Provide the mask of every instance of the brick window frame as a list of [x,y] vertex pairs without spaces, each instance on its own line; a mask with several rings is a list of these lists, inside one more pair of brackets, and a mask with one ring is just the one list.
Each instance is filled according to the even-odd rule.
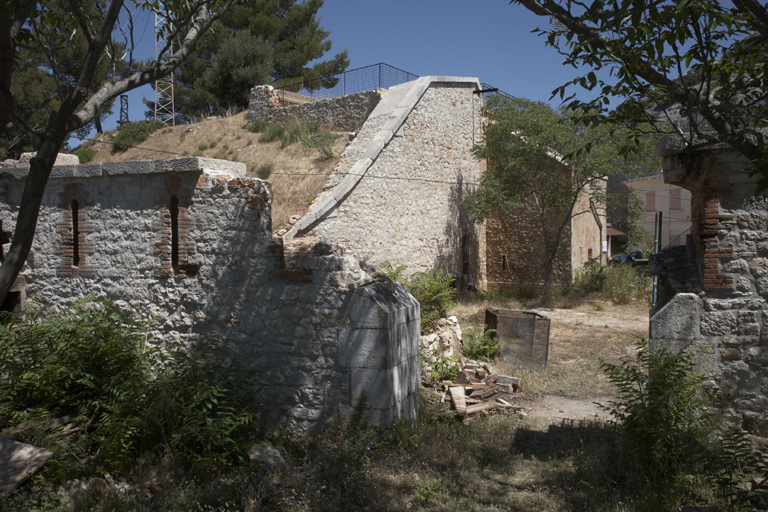
[[65,187],[60,206],[61,220],[56,224],[56,229],[60,236],[60,244],[56,249],[61,258],[61,262],[55,271],[59,277],[92,277],[94,270],[88,259],[93,256],[93,243],[87,241],[87,234],[94,232],[93,223],[87,220],[90,208],[86,206],[86,196],[80,184],[70,184]]
[[195,227],[195,220],[188,215],[189,203],[179,198],[180,179],[175,176],[171,176],[166,179],[166,187],[169,193],[167,204],[163,205],[154,223],[154,229],[159,236],[155,244],[155,253],[158,259],[155,271],[156,277],[179,277],[184,278],[197,276],[199,265],[190,263],[196,253],[196,244],[188,238],[189,230]]

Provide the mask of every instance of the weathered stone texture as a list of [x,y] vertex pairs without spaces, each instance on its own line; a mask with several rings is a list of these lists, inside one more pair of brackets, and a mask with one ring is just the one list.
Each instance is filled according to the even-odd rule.
[[[378,265],[384,262],[408,266],[408,272],[423,271],[439,267],[476,285],[482,281],[483,264],[479,249],[483,242],[481,230],[459,203],[477,186],[482,166],[471,154],[472,146],[481,140],[480,98],[473,94],[477,83],[469,81],[447,83],[431,82],[410,112],[406,106],[424,80],[390,88],[355,140],[348,148],[335,172],[330,178],[323,195],[316,200],[318,205],[339,191],[334,189],[348,172],[354,172],[368,158],[373,158],[362,178],[341,202],[307,232],[345,246],[369,263]],[[407,113],[404,124],[393,134],[386,128]]]
[[[768,211],[764,200],[754,198],[757,178],[748,176],[749,164],[729,150],[719,149],[692,154],[665,154],[663,161],[666,181],[682,185],[692,191],[693,217],[691,254],[693,263],[698,269],[699,284],[687,286],[699,295],[677,293],[651,317],[651,343],[663,343],[676,349],[703,347],[706,353],[702,367],[713,376],[715,386],[721,397],[725,416],[736,425],[752,431],[763,437],[768,437],[768,353],[763,350],[768,340]],[[664,272],[673,265],[660,263],[650,268],[665,281],[672,279],[673,272]],[[684,322],[687,317],[692,327],[680,333],[668,332],[675,321]],[[689,252],[680,252],[678,260],[689,257]]]
[[[344,417],[365,394],[373,423],[386,424],[397,418],[414,419],[418,395],[419,304],[397,283],[369,278],[354,259],[337,247],[322,243],[307,251],[302,261],[286,263],[271,238],[271,194],[267,183],[257,179],[227,176],[192,168],[179,172],[151,172],[158,168],[174,168],[174,164],[136,162],[136,168],[147,167],[148,172],[78,178],[75,171],[67,177],[51,179],[45,193],[32,252],[25,275],[27,291],[45,303],[67,303],[87,294],[109,299],[148,318],[157,318],[150,339],[186,344],[217,335],[227,339],[237,357],[245,358],[254,369],[264,366],[264,387],[259,396],[263,419],[271,431],[288,422],[299,431],[307,431],[340,414]],[[12,231],[23,184],[22,179],[0,179],[0,218],[3,231]],[[90,272],[86,276],[72,260],[72,201],[78,200],[81,247]],[[171,197],[178,198],[178,219],[172,222]]]
[[333,130],[344,131],[358,131],[381,99],[382,90],[374,90],[323,100],[312,100],[305,104],[285,106],[285,102],[281,101],[280,91],[268,85],[260,85],[251,89],[247,119],[250,122],[258,118],[266,120],[273,123],[284,124],[296,119],[317,122],[321,125]]
[[[487,265],[486,272],[489,290],[525,287],[540,287],[544,282],[544,262],[548,255],[543,241],[541,224],[537,220],[533,207],[528,206],[513,214],[506,214],[502,212],[496,212],[490,216],[486,222]],[[563,233],[563,242],[559,249],[552,276],[554,283],[570,283],[572,269],[571,258],[570,228]],[[562,218],[552,219],[552,228],[556,229],[555,222],[562,221]]]

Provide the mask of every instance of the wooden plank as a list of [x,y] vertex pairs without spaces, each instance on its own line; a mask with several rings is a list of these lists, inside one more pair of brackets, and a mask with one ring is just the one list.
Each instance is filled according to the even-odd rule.
[[461,417],[465,416],[467,412],[467,408],[465,399],[464,388],[459,386],[460,387],[451,387],[450,390],[451,396],[457,416]]
[[492,402],[485,402],[467,407],[466,408],[466,415],[468,415],[483,411],[484,410],[488,410],[496,408],[501,407],[501,404],[496,403]]
[[499,391],[500,387],[499,385],[493,385],[485,390],[485,391],[479,394],[480,399],[481,398],[486,398],[494,394],[498,391]]

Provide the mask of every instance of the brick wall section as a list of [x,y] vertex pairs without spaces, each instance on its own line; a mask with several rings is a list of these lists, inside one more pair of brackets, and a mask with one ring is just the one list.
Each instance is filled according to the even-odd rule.
[[[486,272],[489,290],[504,290],[530,287],[535,289],[544,285],[544,264],[546,253],[537,216],[530,206],[514,214],[506,214],[502,212],[493,213],[486,222],[487,267]],[[553,272],[553,283],[569,283],[571,274],[570,255],[570,230],[566,229]],[[503,269],[503,256],[506,260],[507,270]]]
[[198,265],[189,262],[194,261],[196,245],[193,241],[189,240],[187,235],[195,226],[195,220],[187,215],[187,207],[178,206],[178,219],[177,223],[178,229],[178,263],[175,269],[172,264],[172,215],[169,207],[160,208],[160,218],[156,219],[153,226],[160,239],[155,243],[155,253],[158,257],[158,264],[156,268],[156,276],[161,277],[194,277],[197,273]]
[[[665,181],[681,185],[692,191],[693,221],[691,244],[686,251],[676,251],[678,260],[691,258],[700,275],[700,285],[694,280],[686,280],[684,288],[679,281],[672,286],[678,293],[654,312],[650,320],[650,337],[652,346],[664,344],[678,350],[697,350],[700,367],[712,376],[712,383],[719,395],[725,418],[735,424],[768,439],[768,301],[768,202],[754,197],[757,178],[748,176],[749,163],[726,147],[690,155],[674,152],[664,155]],[[671,268],[680,261],[661,261],[651,266],[651,270],[667,281],[674,280],[680,272],[666,271],[659,264]]]
[[383,90],[372,90],[330,99],[314,101],[301,105],[283,106],[279,99],[279,91],[268,85],[261,85],[253,88],[250,94],[247,118],[248,122],[258,118],[277,124],[286,124],[295,119],[317,122],[322,126],[335,131],[358,131],[380,100]]
[[[418,404],[419,372],[419,305],[401,286],[384,279],[375,280],[361,270],[357,260],[328,244],[315,245],[287,264],[271,239],[271,198],[267,183],[257,179],[223,175],[204,166],[227,167],[204,159],[189,159],[95,164],[55,168],[44,195],[31,255],[23,275],[29,292],[45,303],[66,304],[90,293],[113,300],[121,308],[155,321],[148,335],[151,343],[201,343],[211,336],[221,336],[229,342],[233,354],[261,373],[265,386],[256,399],[266,428],[274,432],[282,425],[292,426],[296,432],[309,432],[336,417],[347,417],[362,396],[366,396],[371,424],[388,425],[397,418],[414,419]],[[88,200],[88,263],[93,270],[87,277],[81,272],[61,274],[62,226],[70,226],[61,198],[73,183]],[[160,229],[167,231],[168,205],[171,191],[179,198],[180,247],[186,246],[186,265],[195,265],[196,273],[157,273],[158,266],[167,269],[164,246],[155,251]],[[25,169],[6,171],[0,178],[0,217],[3,227],[13,227],[24,183]],[[225,163],[238,170],[242,164]]]

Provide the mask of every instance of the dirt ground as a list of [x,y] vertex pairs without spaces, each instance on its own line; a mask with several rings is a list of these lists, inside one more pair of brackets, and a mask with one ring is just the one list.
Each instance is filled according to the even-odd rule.
[[[545,428],[553,423],[564,424],[594,419],[608,419],[608,413],[599,405],[607,405],[614,397],[614,389],[600,369],[601,361],[614,364],[634,356],[638,339],[648,337],[648,308],[641,305],[611,305],[590,303],[572,309],[550,308],[526,309],[548,317],[551,322],[547,369],[538,372],[511,367],[502,362],[493,364],[493,372],[522,378],[521,391],[513,397],[516,404],[522,407],[521,420],[535,428]],[[464,330],[483,317],[486,307],[505,309],[525,309],[518,303],[469,305],[459,306],[456,313]]]

